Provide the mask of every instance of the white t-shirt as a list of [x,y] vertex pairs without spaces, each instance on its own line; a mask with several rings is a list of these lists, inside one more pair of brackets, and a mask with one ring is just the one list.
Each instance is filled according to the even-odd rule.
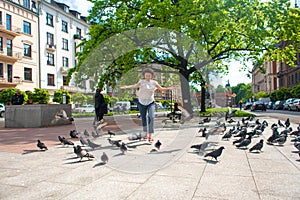
[[138,97],[139,101],[142,105],[148,105],[153,102],[154,102],[154,91],[156,90],[156,86],[158,85],[157,81],[153,80],[148,81],[144,80],[140,80],[140,85],[138,93]]

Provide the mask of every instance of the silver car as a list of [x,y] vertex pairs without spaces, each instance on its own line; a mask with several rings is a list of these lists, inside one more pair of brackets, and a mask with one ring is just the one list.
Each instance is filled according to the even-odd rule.
[[300,99],[295,99],[291,105],[290,104],[290,109],[293,110],[300,111]]
[[290,106],[294,103],[292,102],[296,99],[294,98],[290,98],[286,100],[283,106],[283,110],[291,110],[291,107]]

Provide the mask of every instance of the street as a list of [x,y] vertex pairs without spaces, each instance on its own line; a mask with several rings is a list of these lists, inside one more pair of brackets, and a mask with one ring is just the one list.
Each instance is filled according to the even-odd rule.
[[258,111],[251,112],[250,110],[244,110],[246,111],[254,114],[260,117],[266,117],[277,118],[281,120],[285,120],[289,117],[291,122],[296,124],[300,124],[300,112],[295,111],[281,110],[276,110],[268,109],[266,112]]

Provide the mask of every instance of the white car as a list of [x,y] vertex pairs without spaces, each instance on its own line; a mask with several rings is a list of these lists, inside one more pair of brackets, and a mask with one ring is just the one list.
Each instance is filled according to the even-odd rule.
[[4,117],[5,109],[5,108],[4,104],[0,104],[0,117]]
[[83,106],[75,108],[73,111],[75,113],[90,113],[95,112],[95,109],[93,105],[83,105]]

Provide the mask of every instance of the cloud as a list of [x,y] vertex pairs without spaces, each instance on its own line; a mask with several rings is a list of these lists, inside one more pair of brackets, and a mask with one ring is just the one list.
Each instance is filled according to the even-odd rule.
[[71,10],[75,10],[81,13],[82,16],[87,16],[89,15],[88,10],[90,10],[93,5],[93,3],[89,2],[86,0],[60,0],[56,2],[60,2],[63,3],[69,6]]

